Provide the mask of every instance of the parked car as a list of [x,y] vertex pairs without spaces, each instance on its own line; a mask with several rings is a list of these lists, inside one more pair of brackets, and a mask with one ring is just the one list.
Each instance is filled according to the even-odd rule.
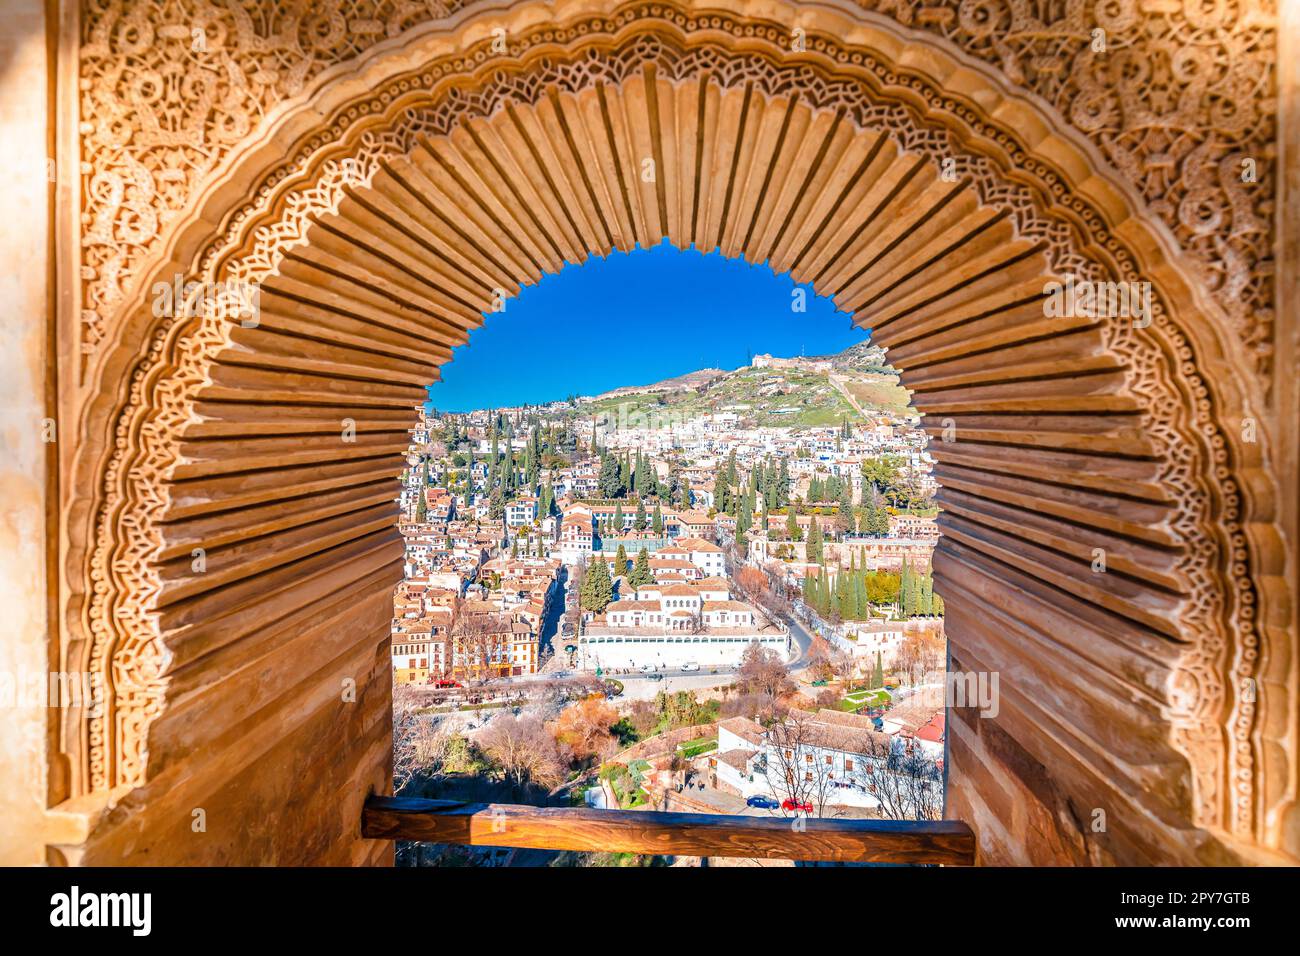
[[460,682],[448,679],[435,681],[435,688],[462,688],[463,686]]
[[781,808],[787,812],[796,811],[807,813],[813,813],[813,805],[807,801],[798,801],[791,798],[787,798],[782,801]]
[[641,673],[645,674],[649,674],[655,671],[656,669],[655,665],[651,664],[643,664],[639,669]]
[[762,795],[755,795],[748,798],[746,802],[749,807],[772,810],[777,809],[780,805],[774,798]]
[[695,672],[700,670],[700,665],[696,662],[688,662],[681,666],[681,671],[688,672]]

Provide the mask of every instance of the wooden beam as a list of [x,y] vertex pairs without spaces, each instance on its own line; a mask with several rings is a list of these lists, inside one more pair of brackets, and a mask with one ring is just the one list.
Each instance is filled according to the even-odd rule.
[[769,858],[815,861],[973,865],[976,841],[969,825],[959,821],[915,821],[765,817],[664,812],[554,808],[371,796],[364,807],[361,830],[364,838],[505,847],[663,855]]

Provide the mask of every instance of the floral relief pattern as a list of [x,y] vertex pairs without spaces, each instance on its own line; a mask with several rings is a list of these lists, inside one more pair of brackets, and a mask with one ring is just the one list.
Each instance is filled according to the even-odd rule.
[[[1168,226],[1230,319],[1262,375],[1269,371],[1272,347],[1275,96],[1275,16],[1272,0],[947,0],[920,5],[900,0],[858,0],[863,7],[946,38],[970,54],[997,66],[1010,82],[1039,94],[1094,143]],[[81,70],[83,351],[94,351],[150,254],[157,250],[184,205],[235,144],[255,131],[275,105],[304,91],[317,74],[419,24],[446,17],[468,3],[452,0],[90,0],[82,10]]]
[[[643,36],[618,57],[559,63],[516,79],[506,78],[407,117],[393,128],[363,133],[348,149],[356,168],[346,174],[335,160],[327,160],[310,181],[283,194],[274,188],[258,189],[204,256],[202,268],[254,280],[275,269],[284,250],[302,241],[312,217],[337,207],[344,181],[366,180],[383,158],[404,154],[415,134],[445,134],[464,114],[486,115],[508,100],[530,101],[541,87],[580,88],[598,77],[614,83],[649,59],[682,78],[707,71],[723,85],[750,81],[769,92],[794,88],[814,108],[845,108],[859,127],[890,129],[903,149],[939,158],[957,154],[960,172],[971,177],[984,203],[1010,209],[1020,234],[1043,239],[1055,269],[1099,277],[1139,278],[1133,259],[1116,247],[1097,214],[1072,201],[1072,221],[1084,221],[1091,243],[1085,243],[1063,216],[1044,208],[1048,196],[1007,181],[985,158],[963,153],[959,141],[893,102],[873,101],[859,85],[802,68],[775,66],[760,56],[721,55],[712,49],[670,50]],[[1219,713],[1232,708],[1234,731],[1249,732],[1253,709],[1234,700],[1224,674],[1230,652],[1220,624],[1225,612],[1214,572],[1221,560],[1214,536],[1207,532],[1214,496],[1221,495],[1225,527],[1237,546],[1239,504],[1221,442],[1208,452],[1194,436],[1214,433],[1210,403],[1185,339],[1158,307],[1156,329],[1185,369],[1178,386],[1163,348],[1127,327],[1107,327],[1108,347],[1131,369],[1128,386],[1151,412],[1145,427],[1161,453],[1161,484],[1177,490],[1171,524],[1182,541],[1198,542],[1187,549],[1179,568],[1191,594],[1182,620],[1190,639],[1173,700],[1175,737],[1205,758],[1196,766],[1198,823],[1241,831],[1251,828],[1250,787],[1242,784],[1253,757],[1248,745],[1226,747]],[[158,547],[157,526],[167,507],[156,480],[177,457],[176,444],[213,356],[225,344],[225,325],[214,317],[185,333],[176,373],[165,378],[166,395],[145,397],[147,375],[134,375],[131,406],[146,417],[137,443],[121,438],[108,483],[124,479],[123,538],[100,537],[95,556],[99,577],[137,577],[135,599],[110,615],[104,605],[114,600],[105,593],[98,597],[96,652],[118,661],[121,647],[141,649],[135,685],[147,688],[139,701],[122,701],[114,716],[121,721],[147,723],[162,697],[158,672],[165,667],[142,601],[156,585],[146,570]],[[139,735],[104,727],[91,729],[114,741],[92,742],[92,771],[96,784],[139,781],[145,757],[138,749]],[[953,117],[980,136],[996,135],[972,111],[960,106]],[[248,221],[257,222],[252,248],[227,259],[241,243],[238,235]],[[1082,245],[1115,250],[1115,261],[1103,262],[1079,253]],[[1255,646],[1252,624],[1241,619],[1234,630],[1244,647]],[[1059,186],[1050,170],[1037,163],[1027,170],[1040,183]],[[904,81],[877,64],[876,75],[891,88]],[[845,63],[849,55],[818,39],[817,48]],[[393,100],[393,91],[376,93],[375,112]],[[1210,467],[1221,483],[1217,489],[1206,488],[1204,476]],[[162,328],[151,354],[158,360],[162,338],[175,333]],[[1251,664],[1235,662],[1231,669],[1251,674]],[[344,140],[342,126],[326,137]],[[285,160],[288,167],[308,161],[298,157]],[[278,172],[264,186],[286,181]],[[102,752],[115,744],[119,752],[109,758]],[[600,24],[601,32],[612,32],[616,24]],[[1014,153],[1009,137],[997,134]],[[923,91],[935,103],[939,94]]]

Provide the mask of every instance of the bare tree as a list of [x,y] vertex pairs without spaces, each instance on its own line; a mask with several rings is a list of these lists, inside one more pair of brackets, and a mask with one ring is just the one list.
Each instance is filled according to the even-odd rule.
[[567,774],[568,756],[552,735],[547,731],[541,719],[528,713],[519,716],[499,715],[478,738],[479,746],[518,788],[530,782],[551,788],[563,782]]
[[583,761],[598,757],[603,759],[611,755],[618,749],[617,739],[610,729],[619,719],[618,711],[599,696],[590,696],[571,704],[560,712],[558,718],[550,727],[551,732],[563,747],[567,747],[575,759]]
[[511,623],[508,615],[488,613],[460,613],[457,618],[453,633],[453,645],[464,657],[466,673],[481,681],[485,681],[501,668],[504,662],[508,666],[509,643]]
[[393,688],[393,761],[394,793],[401,793],[417,778],[430,779],[440,771],[449,746],[450,736],[439,728],[433,715],[421,712],[430,704],[421,693],[409,685],[396,683]]
[[582,593],[582,588],[586,575],[586,566],[578,563],[569,573],[569,587],[567,593],[575,597],[566,606],[564,613],[564,618],[569,624],[570,636],[576,641],[580,633],[582,613],[579,601],[576,596]]
[[795,691],[795,685],[789,674],[788,668],[776,652],[754,641],[745,649],[737,675],[736,687],[741,695],[758,695],[766,700],[768,709],[775,713],[777,703]]
[[763,772],[772,791],[784,800],[788,799],[798,806],[811,805],[816,816],[823,816],[833,785],[834,764],[832,754],[821,746],[821,729],[805,711],[792,710],[770,726],[766,732],[767,744]]
[[863,758],[854,768],[853,780],[879,802],[882,816],[891,819],[916,820],[938,820],[942,818],[944,802],[944,785],[943,774],[936,761],[915,740],[900,740],[880,733],[868,732],[863,735],[859,748]]

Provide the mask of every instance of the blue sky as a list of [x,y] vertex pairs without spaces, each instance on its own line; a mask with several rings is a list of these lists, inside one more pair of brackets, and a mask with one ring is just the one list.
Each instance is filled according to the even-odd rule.
[[732,369],[748,363],[749,355],[766,352],[779,356],[829,354],[868,338],[830,300],[806,291],[806,312],[792,312],[792,278],[740,260],[679,250],[666,244],[589,260],[525,288],[499,313],[492,314],[442,369],[443,379],[429,388],[432,405],[446,411],[547,402],[574,394],[595,394],[620,386],[645,384],[706,367]]

